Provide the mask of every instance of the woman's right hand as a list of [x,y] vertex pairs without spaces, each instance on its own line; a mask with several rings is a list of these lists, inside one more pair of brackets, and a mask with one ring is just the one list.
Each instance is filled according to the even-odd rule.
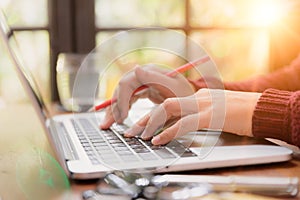
[[[127,130],[125,132],[125,137],[133,137],[138,135],[145,140],[151,140],[154,145],[163,145],[169,142],[173,139],[189,133],[203,129],[222,130],[222,131],[252,137],[252,118],[255,107],[262,93],[246,92],[234,91],[215,89],[200,89],[193,95],[181,98],[170,98],[166,100],[142,118]],[[159,130],[163,130],[159,134],[155,135]],[[169,127],[169,121],[173,121]]]
[[[110,106],[106,108],[106,114],[104,120],[100,126],[100,128],[105,129],[109,128],[114,122],[122,123],[127,116],[131,105],[134,102],[139,98],[149,98],[152,102],[157,103],[162,103],[166,99],[172,97],[182,97],[192,95],[195,91],[193,86],[183,75],[179,74],[173,77],[168,76],[165,74],[171,70],[159,67],[153,64],[148,64],[150,65],[138,66],[134,69],[123,76],[120,81],[117,88],[114,92],[113,97],[117,99],[117,102]],[[142,85],[149,87],[144,90],[133,95],[134,91]]]

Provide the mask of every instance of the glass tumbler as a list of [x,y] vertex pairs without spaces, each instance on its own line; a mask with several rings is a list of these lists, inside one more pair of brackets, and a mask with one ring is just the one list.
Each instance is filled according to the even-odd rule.
[[97,60],[93,57],[82,54],[61,53],[58,58],[56,69],[57,73],[57,82],[59,97],[61,103],[64,109],[68,111],[81,112],[87,111],[88,109],[92,107],[99,98],[99,72],[97,69]]

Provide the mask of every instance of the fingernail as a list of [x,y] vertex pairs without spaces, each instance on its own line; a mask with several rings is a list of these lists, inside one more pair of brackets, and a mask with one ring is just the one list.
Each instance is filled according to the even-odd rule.
[[104,118],[100,123],[99,127],[100,125],[100,128],[104,129],[108,129],[114,121],[112,119],[108,118]]
[[148,134],[144,132],[146,131],[144,130],[141,134],[140,136],[142,140],[149,140],[150,138],[145,136]]
[[107,121],[109,121],[105,119],[105,120],[101,122],[99,126],[100,126],[101,130],[102,129],[107,127]]
[[100,126],[100,129],[104,129],[104,130],[109,128],[110,127],[106,124],[100,124],[99,128]]
[[141,136],[142,140],[146,140],[146,141],[151,139],[151,137],[147,137],[143,136],[142,137]]
[[160,136],[159,135],[154,137],[153,138],[151,141],[153,145],[159,145],[160,140]]
[[124,132],[124,136],[127,137],[132,137],[133,136],[132,129],[128,128],[130,129],[128,129]]
[[136,70],[139,70],[141,72],[145,72],[144,68],[139,66],[138,67],[137,65]]

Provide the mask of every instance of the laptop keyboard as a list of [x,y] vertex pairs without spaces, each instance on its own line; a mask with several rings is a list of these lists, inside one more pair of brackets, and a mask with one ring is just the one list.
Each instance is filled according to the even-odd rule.
[[130,138],[124,137],[123,132],[128,128],[126,125],[118,124],[113,124],[111,128],[107,130],[101,130],[97,127],[97,123],[84,118],[81,119],[71,120],[73,126],[82,145],[90,160],[93,164],[97,164],[104,163],[110,164],[124,162],[133,162],[150,161],[154,161],[162,159],[175,159],[181,157],[186,157],[197,156],[182,144],[177,141],[178,140],[173,140],[169,143],[167,145],[157,146],[152,145],[151,141],[147,141],[143,140],[138,137],[134,137]]

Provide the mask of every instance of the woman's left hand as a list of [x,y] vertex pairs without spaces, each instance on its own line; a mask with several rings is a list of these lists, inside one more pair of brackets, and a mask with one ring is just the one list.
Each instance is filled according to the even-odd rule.
[[[234,133],[239,135],[252,136],[252,115],[261,93],[247,92],[241,92],[225,90],[207,89],[201,89],[193,95],[187,97],[177,98],[169,98],[148,114],[141,119],[128,130],[126,131],[125,136],[130,137],[140,134],[143,139],[148,139],[152,138],[152,143],[155,145],[159,145],[166,144],[174,138],[181,136],[189,132],[196,131],[202,129],[208,129],[221,130],[227,132]],[[164,127],[170,121],[174,120],[174,119],[178,120],[170,126],[166,128],[159,134],[153,137],[154,133]]]

